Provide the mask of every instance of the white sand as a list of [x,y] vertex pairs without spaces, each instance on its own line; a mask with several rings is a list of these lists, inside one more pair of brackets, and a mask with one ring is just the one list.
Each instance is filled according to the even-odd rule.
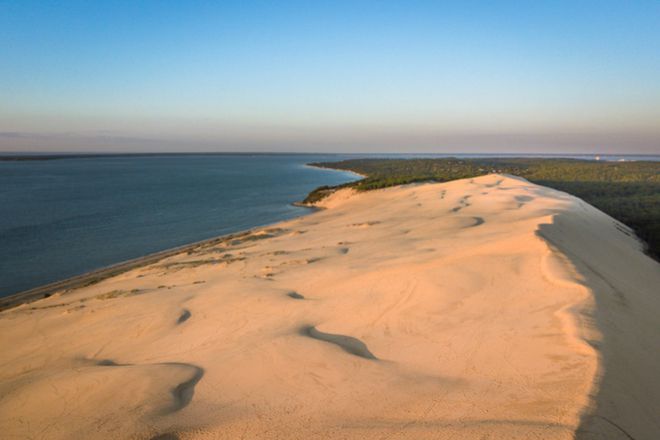
[[0,433],[1,438],[85,439],[160,438],[231,439],[559,439],[582,438],[660,439],[660,266],[646,256],[624,226],[577,198],[512,177],[492,175],[470,180],[392,188],[356,195],[345,189],[323,202],[328,209],[233,240],[176,256],[92,285],[0,313]]

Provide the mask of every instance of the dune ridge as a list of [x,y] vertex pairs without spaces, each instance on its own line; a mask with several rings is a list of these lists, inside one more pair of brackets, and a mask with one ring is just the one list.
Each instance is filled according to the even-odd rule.
[[192,439],[236,438],[499,439],[653,439],[660,430],[660,386],[655,379],[659,363],[660,266],[648,257],[626,227],[575,197],[507,175],[491,175],[445,183],[410,185],[357,194],[351,189],[340,190],[318,203],[325,209],[304,217],[197,246],[99,282],[0,312],[0,430],[6,438],[81,438]]

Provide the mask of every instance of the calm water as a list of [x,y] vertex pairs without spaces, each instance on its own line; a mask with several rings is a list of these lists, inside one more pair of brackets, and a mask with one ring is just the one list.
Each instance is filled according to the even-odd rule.
[[353,174],[305,167],[307,162],[340,159],[344,157],[328,155],[190,155],[186,156],[110,157],[18,162],[0,162],[0,297],[157,251],[220,235],[299,216],[308,211],[291,205],[317,186],[338,184],[357,178]]
[[[353,174],[305,167],[308,162],[341,160],[349,157],[344,155],[181,155],[173,156],[68,158],[59,160],[7,162],[0,161],[0,297],[150,253],[200,240],[294,217],[306,213],[306,209],[290,206],[317,186],[339,184],[356,178]],[[411,155],[375,155],[370,157],[481,157],[494,155],[427,154]],[[603,156],[600,160],[660,160],[659,156]],[[594,159],[593,155],[576,155],[567,157]]]

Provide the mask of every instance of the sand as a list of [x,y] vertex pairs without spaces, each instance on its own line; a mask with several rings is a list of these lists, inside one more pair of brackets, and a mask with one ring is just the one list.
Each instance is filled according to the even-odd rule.
[[0,431],[2,438],[67,439],[328,439],[657,439],[660,432],[660,265],[643,254],[642,247],[628,228],[575,197],[510,176],[493,175],[441,184],[419,184],[358,194],[342,189],[322,202],[324,211],[195,248],[90,285],[0,312]]

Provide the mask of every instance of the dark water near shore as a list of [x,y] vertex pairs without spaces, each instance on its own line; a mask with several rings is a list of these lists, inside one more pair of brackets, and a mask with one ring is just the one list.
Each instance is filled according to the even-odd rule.
[[10,162],[0,162],[0,297],[150,253],[208,238],[295,217],[306,213],[308,209],[291,206],[291,202],[300,201],[317,186],[340,184],[357,178],[353,174],[307,167],[303,164],[315,161],[344,159],[342,155],[188,155],[136,157],[125,156]]

